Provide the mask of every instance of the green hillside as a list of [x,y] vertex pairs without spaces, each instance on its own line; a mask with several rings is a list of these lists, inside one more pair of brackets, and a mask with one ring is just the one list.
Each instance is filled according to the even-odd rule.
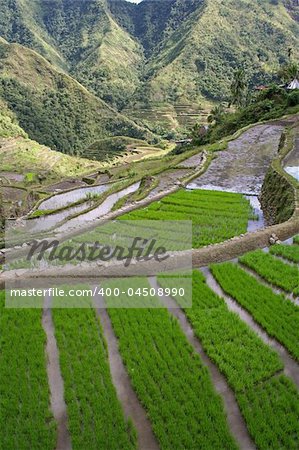
[[16,42],[35,50],[58,67],[69,73],[103,99],[119,109],[125,106],[138,86],[143,59],[143,53],[140,44],[119,26],[113,18],[108,9],[105,0],[87,0],[74,2],[69,0],[37,0],[33,1],[27,0],[0,0],[0,35],[10,42]]
[[294,21],[280,1],[275,4],[269,0],[206,0],[202,6],[176,31],[167,39],[163,43],[159,53],[150,60],[148,66],[149,79],[148,84],[152,100],[178,102],[205,99],[212,101],[219,101],[227,98],[234,71],[238,66],[245,66],[251,85],[269,82],[278,70],[280,64],[286,60],[288,48],[292,47],[295,53],[294,57],[299,56],[298,46],[299,24]]
[[236,67],[244,65],[252,85],[272,80],[279,64],[287,58],[288,48],[292,47],[298,57],[298,0],[159,0],[159,8],[156,0],[144,0],[137,5],[123,0],[87,0],[74,2],[70,0],[9,0],[0,0],[0,35],[10,42],[17,42],[34,49],[60,68],[66,71],[107,102],[122,109],[136,103],[149,103],[191,104],[195,102],[211,103],[227,98],[233,73]]
[[7,44],[0,41],[0,97],[14,114],[22,128],[27,132],[29,137],[56,150],[67,153],[80,155],[86,147],[90,145],[96,140],[113,135],[122,135],[142,139],[151,137],[149,133],[118,113],[98,98],[92,94],[76,81],[68,76],[56,70],[42,57],[33,51],[16,44]]

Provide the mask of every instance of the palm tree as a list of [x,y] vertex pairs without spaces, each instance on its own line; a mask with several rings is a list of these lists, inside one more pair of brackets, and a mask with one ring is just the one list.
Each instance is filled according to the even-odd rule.
[[215,106],[211,111],[209,116],[208,117],[208,123],[213,123],[217,124],[221,123],[224,112],[224,108],[222,104]]
[[247,83],[246,76],[244,68],[240,68],[235,72],[233,81],[231,85],[231,100],[230,104],[235,105],[239,107],[243,106],[246,97]]
[[286,64],[282,66],[278,74],[281,79],[284,83],[288,83],[297,78],[299,78],[299,68],[298,63],[294,62],[290,62],[289,64]]

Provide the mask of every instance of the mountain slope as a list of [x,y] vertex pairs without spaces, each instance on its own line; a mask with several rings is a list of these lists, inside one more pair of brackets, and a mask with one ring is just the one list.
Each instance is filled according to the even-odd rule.
[[[95,94],[119,109],[133,109],[134,117],[139,117],[139,107],[146,104],[162,106],[182,105],[186,109],[192,110],[192,105],[205,107],[227,98],[234,71],[237,67],[244,66],[252,86],[273,80],[280,64],[285,61],[290,47],[294,48],[294,58],[299,57],[298,42],[298,0],[158,0],[144,0],[137,5],[123,0],[14,0],[0,0],[0,34],[10,42],[15,41],[34,49],[59,68],[75,78]],[[167,113],[171,122],[176,121],[171,112]]]
[[37,0],[0,0],[0,35],[9,42],[15,42],[36,50],[40,54],[53,64],[63,69],[67,70],[67,62],[56,47],[55,41],[51,37],[43,26],[41,19],[42,6]]
[[85,0],[81,1],[65,0],[54,0],[50,2],[46,0],[0,0],[0,35],[10,42],[16,42],[35,50],[56,66],[74,76],[88,88],[103,99],[120,109],[125,106],[138,86],[143,59],[143,52],[139,43],[117,24],[110,13],[105,0]]
[[79,154],[96,140],[113,135],[121,135],[139,138],[150,137],[147,132],[125,117],[118,113],[98,98],[93,95],[75,80],[56,70],[42,57],[35,52],[17,44],[8,44],[2,41],[0,45],[0,96],[7,106],[15,115],[20,125],[28,134],[30,138],[63,152],[73,154]]
[[201,97],[213,100],[220,100],[227,97],[234,70],[240,66],[246,67],[247,74],[253,85],[270,79],[283,61],[287,58],[287,51],[289,47],[293,48],[297,57],[299,56],[298,45],[299,25],[291,17],[282,4],[272,5],[270,0],[206,0],[204,6],[191,15],[187,21],[164,42],[159,54],[151,59],[148,67],[150,92],[153,100],[179,102],[183,100],[198,101]]

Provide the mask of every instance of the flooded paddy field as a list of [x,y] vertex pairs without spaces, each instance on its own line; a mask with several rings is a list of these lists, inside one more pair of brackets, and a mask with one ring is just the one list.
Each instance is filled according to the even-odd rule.
[[205,189],[220,190],[247,194],[252,195],[259,195],[265,175],[269,167],[271,162],[277,153],[281,136],[283,129],[282,125],[258,125],[246,131],[238,138],[228,144],[227,150],[220,152],[215,160],[213,160],[205,173],[191,182],[187,187],[191,189]]
[[110,186],[108,185],[99,185],[97,186],[93,186],[78,188],[70,191],[57,194],[42,202],[39,206],[39,210],[47,210],[63,208],[86,198],[90,195],[96,194],[100,194],[106,191]]

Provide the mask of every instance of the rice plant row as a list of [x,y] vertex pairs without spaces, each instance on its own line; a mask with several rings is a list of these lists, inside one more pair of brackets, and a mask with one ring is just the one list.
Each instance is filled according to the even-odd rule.
[[280,245],[275,245],[270,248],[270,253],[279,256],[283,257],[285,259],[295,263],[299,263],[299,246],[297,245],[288,245],[278,244]]
[[[223,299],[218,296],[207,286],[204,276],[198,271],[194,271],[192,281],[192,291],[185,290],[185,297],[192,295],[192,308],[185,308],[184,310],[203,346],[209,356],[220,368],[225,375],[231,387],[235,390],[243,390],[254,385],[258,382],[268,378],[283,368],[282,364],[276,352],[268,347],[236,314],[229,311]],[[164,286],[178,286],[178,278],[169,279],[159,275],[159,285]],[[177,295],[176,302],[181,305],[181,298]]]
[[[210,450],[218,448],[230,450],[237,448],[235,442],[228,429],[222,401],[215,391],[207,370],[203,365],[199,357],[187,341],[177,321],[170,316],[166,309],[116,309],[110,308],[109,313],[115,333],[119,341],[120,352],[132,381],[133,386],[140,400],[147,411],[154,432],[157,437],[161,449],[203,449]],[[116,280],[108,283],[111,288],[120,287],[123,291],[127,286],[132,287],[133,280]],[[139,279],[138,287],[150,287],[145,279],[142,283]],[[152,302],[157,306],[158,299],[153,298]],[[126,302],[127,307],[130,302],[129,297]]]
[[193,247],[198,248],[209,244],[216,243],[246,232],[247,228],[248,220],[254,217],[249,201],[239,194],[235,194],[213,191],[192,191],[180,190],[145,208],[131,212],[122,216],[122,220],[160,220],[171,221],[190,220],[193,224]]
[[0,448],[4,450],[53,450],[56,445],[56,425],[50,409],[50,397],[46,367],[46,356],[45,352],[46,338],[41,321],[42,317],[40,309],[4,309],[4,290],[0,294],[0,331],[1,335],[0,348],[0,399],[1,404],[0,413]]
[[246,254],[239,259],[239,261],[253,270],[268,282],[283,289],[288,292],[298,295],[299,293],[299,271],[298,267],[290,265],[274,257],[270,254],[266,253],[261,250],[257,250]]
[[[192,308],[186,308],[185,312],[195,332],[210,359],[214,361],[233,389],[251,436],[260,450],[295,449],[299,447],[299,395],[296,388],[290,380],[283,376],[275,376],[283,367],[277,354],[269,347],[234,313],[229,311],[224,301],[213,292],[206,284],[202,274],[194,271],[193,276],[193,287]],[[169,286],[171,280],[159,276],[159,284]],[[173,283],[177,286],[178,280],[174,278]],[[180,304],[180,297],[176,300]]]
[[281,344],[285,346],[294,358],[299,362],[299,308],[282,295],[275,294],[272,289],[260,284],[255,278],[247,273],[235,264],[231,263],[224,263],[211,266],[212,273],[225,292],[236,300],[243,307],[250,312],[253,317],[267,332],[271,336],[277,339]]
[[69,426],[73,450],[80,450],[84,449],[95,450],[109,446],[109,450],[132,450],[136,448],[136,432],[130,423],[126,423],[111,377],[108,361],[107,351],[100,324],[93,309],[53,309],[53,318],[55,326],[55,333],[60,355],[60,363],[64,384]]

